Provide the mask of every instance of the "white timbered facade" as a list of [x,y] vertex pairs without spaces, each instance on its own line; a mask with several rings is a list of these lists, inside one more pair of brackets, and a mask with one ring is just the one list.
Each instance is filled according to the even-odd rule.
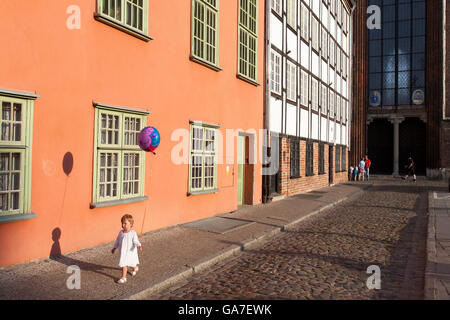
[[275,149],[274,140],[279,146],[270,157],[278,157],[280,170],[273,170],[265,181],[263,189],[264,198],[270,201],[279,194],[291,195],[346,181],[347,175],[350,128],[351,46],[351,15],[356,3],[352,0],[270,0],[266,14],[267,91],[265,108],[265,125],[271,135],[270,147]]
[[268,76],[270,95],[267,103],[269,118],[269,130],[284,135],[299,137],[336,145],[349,146],[349,132],[350,60],[351,45],[350,40],[350,10],[346,1],[336,0],[271,0],[268,41],[269,45],[269,63]]

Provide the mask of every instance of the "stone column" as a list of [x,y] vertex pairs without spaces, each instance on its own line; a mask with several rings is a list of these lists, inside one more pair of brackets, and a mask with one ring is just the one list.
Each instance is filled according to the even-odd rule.
[[403,118],[393,118],[389,120],[394,126],[394,144],[393,165],[393,176],[395,177],[399,176],[399,124],[405,119]]

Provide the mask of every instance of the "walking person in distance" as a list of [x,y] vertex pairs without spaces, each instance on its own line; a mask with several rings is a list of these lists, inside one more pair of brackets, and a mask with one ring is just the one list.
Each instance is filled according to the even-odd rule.
[[415,165],[415,164],[411,156],[408,159],[408,163],[405,167],[407,171],[407,172],[405,176],[406,177],[402,177],[403,180],[407,180],[409,175],[412,175],[413,177],[413,182],[416,182]]

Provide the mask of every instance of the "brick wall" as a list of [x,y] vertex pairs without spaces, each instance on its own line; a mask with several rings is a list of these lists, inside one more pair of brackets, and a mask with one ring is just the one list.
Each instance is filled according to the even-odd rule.
[[[306,176],[306,146],[307,142],[304,140],[299,140],[300,148],[300,178],[290,178],[290,138],[281,138],[281,163],[280,167],[281,169],[280,189],[281,193],[289,196],[314,190],[329,186],[329,151],[330,149],[328,144],[324,144],[324,173],[319,175],[319,142],[313,142],[314,155],[313,170],[314,175],[310,176]],[[336,173],[334,169],[335,165],[334,160],[331,167],[334,184],[348,181],[348,152],[342,153],[346,158],[346,171]],[[335,152],[335,148],[332,148],[333,152]],[[333,159],[335,159],[335,155],[333,154]]]
[[441,139],[440,152],[441,150],[440,158],[441,162],[440,167],[445,168],[450,168],[450,7],[450,3],[447,2],[446,11],[446,22],[445,29],[446,33],[445,46],[446,50],[445,57],[445,94],[446,106],[445,115],[449,120],[441,121]]
[[445,98],[447,103],[446,104],[446,117],[450,119],[450,5],[449,1],[447,1],[446,8],[446,21],[445,30],[446,34],[445,45],[446,50],[445,55],[445,76],[446,96]]
[[441,168],[449,168],[450,170],[450,121],[442,121],[441,140],[441,144],[440,148],[441,152],[440,157],[441,155]]
[[352,79],[352,88],[351,123],[352,124],[350,140],[350,144],[352,148],[351,159],[352,163],[358,162],[361,156],[367,152],[367,134],[366,130],[367,110],[368,76],[368,47],[367,10],[368,0],[357,0],[353,18],[354,27],[353,34],[354,37],[352,46],[353,52]]

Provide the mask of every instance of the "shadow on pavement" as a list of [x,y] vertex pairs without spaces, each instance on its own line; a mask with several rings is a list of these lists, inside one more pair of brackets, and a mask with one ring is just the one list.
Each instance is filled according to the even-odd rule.
[[115,280],[119,278],[104,272],[105,269],[117,271],[121,269],[112,267],[95,264],[75,259],[65,256],[61,254],[61,247],[59,242],[62,233],[60,228],[55,228],[52,232],[52,239],[54,242],[52,246],[50,251],[49,258],[52,260],[68,266],[77,265],[82,271],[88,271],[97,273]]

